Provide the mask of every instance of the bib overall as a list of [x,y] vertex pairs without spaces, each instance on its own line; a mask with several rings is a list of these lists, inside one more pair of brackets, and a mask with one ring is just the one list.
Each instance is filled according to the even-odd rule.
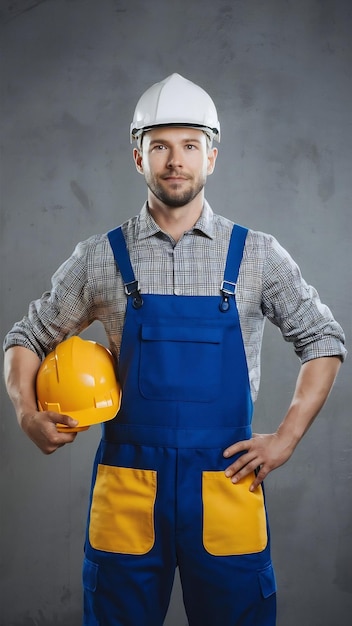
[[224,459],[223,450],[233,443],[251,437],[252,404],[247,366],[235,298],[235,288],[247,230],[234,225],[229,247],[223,282],[218,296],[188,296],[140,294],[121,229],[116,229],[107,234],[128,295],[119,366],[119,375],[123,391],[122,406],[116,418],[104,424],[102,437],[94,464],[83,573],[85,604],[84,626],[162,626],[166,614],[173,584],[175,568],[179,567],[185,607],[190,626],[274,626],[276,609],[275,579],[270,556],[269,532],[262,486],[253,493],[248,491],[253,475],[233,485],[223,472],[234,459]]

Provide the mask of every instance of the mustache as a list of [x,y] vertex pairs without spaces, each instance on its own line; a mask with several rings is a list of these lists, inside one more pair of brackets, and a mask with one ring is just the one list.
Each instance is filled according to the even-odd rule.
[[182,171],[174,170],[170,170],[165,173],[165,174],[161,176],[162,179],[166,179],[172,177],[176,177],[188,180],[189,178],[190,180],[191,176]]

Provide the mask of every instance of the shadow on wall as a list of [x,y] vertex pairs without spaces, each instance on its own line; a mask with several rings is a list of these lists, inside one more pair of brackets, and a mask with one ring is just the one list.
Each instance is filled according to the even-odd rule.
[[1,4],[0,13],[0,24],[5,23],[17,17],[25,12],[30,10],[41,4],[47,0],[25,0],[9,1],[5,2],[2,0]]

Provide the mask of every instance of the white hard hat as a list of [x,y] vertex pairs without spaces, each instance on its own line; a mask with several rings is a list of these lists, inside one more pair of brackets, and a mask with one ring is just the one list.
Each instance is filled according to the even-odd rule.
[[220,142],[220,126],[214,102],[203,88],[175,73],[158,83],[153,84],[141,97],[138,102],[135,111],[133,121],[130,128],[131,136],[131,142],[144,132],[156,126],[189,126],[204,130],[211,138],[215,138]]

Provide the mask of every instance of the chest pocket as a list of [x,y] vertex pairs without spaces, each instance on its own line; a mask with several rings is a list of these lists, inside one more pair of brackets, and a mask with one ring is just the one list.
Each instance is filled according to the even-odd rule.
[[140,392],[145,398],[155,400],[207,402],[213,401],[218,397],[220,390],[222,358],[222,330],[218,328],[195,326],[161,326],[143,325],[141,329],[141,351],[139,373]]

